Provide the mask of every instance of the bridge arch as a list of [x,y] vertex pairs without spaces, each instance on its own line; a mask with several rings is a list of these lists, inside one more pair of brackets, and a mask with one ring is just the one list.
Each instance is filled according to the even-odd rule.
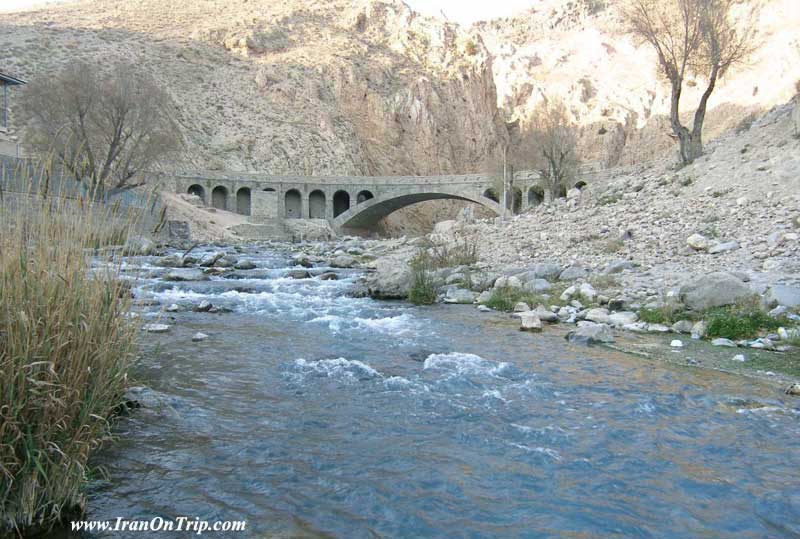
[[224,186],[219,185],[213,188],[211,198],[212,196],[212,206],[218,209],[227,210],[228,189]]
[[334,218],[335,218],[342,214],[347,212],[350,208],[350,195],[347,191],[339,190],[334,193],[333,200],[333,214]]
[[309,195],[309,218],[314,219],[325,219],[326,207],[326,198],[325,193],[321,190],[318,189],[313,191]]
[[286,192],[284,197],[285,215],[286,219],[297,219],[302,218],[301,210],[302,206],[302,201],[300,192],[296,189],[291,189]]
[[368,190],[363,190],[358,193],[356,203],[360,204],[366,201],[374,198],[374,196],[372,192]]
[[187,193],[197,196],[202,200],[204,204],[206,203],[205,194],[205,189],[201,185],[197,184],[192,184],[187,188]]
[[424,201],[447,199],[460,200],[475,203],[487,208],[499,216],[502,212],[501,204],[481,194],[465,193],[455,189],[442,188],[438,187],[429,191],[420,192],[388,193],[366,200],[335,217],[333,224],[335,229],[349,228],[354,229],[368,229],[384,217],[401,208]]
[[236,193],[237,213],[244,215],[251,215],[251,192],[250,188],[246,187],[241,187]]

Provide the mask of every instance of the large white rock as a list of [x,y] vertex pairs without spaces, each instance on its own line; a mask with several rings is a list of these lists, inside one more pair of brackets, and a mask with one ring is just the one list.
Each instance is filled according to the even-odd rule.
[[534,312],[529,311],[527,312],[520,313],[520,318],[521,322],[520,329],[521,331],[525,331],[540,332],[542,329],[542,322]]
[[604,308],[594,308],[587,311],[584,318],[589,321],[599,323],[607,324],[611,322],[608,309]]
[[616,327],[622,327],[633,324],[638,321],[638,316],[636,313],[628,311],[611,313],[608,317],[610,324]]
[[796,307],[800,306],[800,287],[784,285],[773,285],[768,290],[764,298],[766,303],[771,307],[778,305],[789,307]]
[[693,249],[697,251],[706,251],[710,248],[712,244],[711,240],[700,234],[696,233],[687,238],[687,244]]
[[693,310],[700,311],[715,307],[729,305],[754,295],[749,286],[736,277],[727,272],[714,272],[690,279],[680,289],[680,300],[688,307]]

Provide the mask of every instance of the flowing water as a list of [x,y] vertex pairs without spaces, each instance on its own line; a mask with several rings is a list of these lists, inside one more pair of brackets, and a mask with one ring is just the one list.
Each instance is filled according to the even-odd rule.
[[[135,375],[150,388],[143,408],[117,424],[118,440],[104,449],[95,463],[105,467],[109,480],[93,482],[89,498],[89,519],[191,516],[209,520],[247,520],[247,532],[210,537],[467,538],[629,538],[735,538],[800,537],[800,414],[798,403],[748,379],[655,364],[604,349],[568,345],[558,334],[521,334],[505,316],[480,313],[470,306],[415,308],[406,303],[347,298],[355,272],[338,281],[288,280],[289,256],[283,252],[253,249],[246,254],[259,268],[204,282],[167,283],[158,278],[165,271],[148,266],[149,259],[131,260],[146,270],[137,295],[188,307],[206,299],[233,312],[144,314],[173,325],[169,333],[145,336],[145,353]],[[205,342],[190,342],[198,330],[211,336]],[[132,533],[113,537],[178,536]]]

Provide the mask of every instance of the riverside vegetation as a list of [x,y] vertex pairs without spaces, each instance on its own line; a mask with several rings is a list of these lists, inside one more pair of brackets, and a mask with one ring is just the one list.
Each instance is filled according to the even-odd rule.
[[45,529],[67,516],[81,513],[85,503],[84,488],[93,471],[88,466],[89,457],[110,435],[110,421],[122,407],[128,369],[135,356],[137,324],[129,314],[132,300],[129,286],[120,277],[120,257],[111,259],[100,267],[92,268],[92,256],[105,246],[121,244],[138,222],[137,212],[114,205],[103,205],[88,198],[43,197],[32,188],[27,194],[3,193],[0,244],[0,471],[0,534]]

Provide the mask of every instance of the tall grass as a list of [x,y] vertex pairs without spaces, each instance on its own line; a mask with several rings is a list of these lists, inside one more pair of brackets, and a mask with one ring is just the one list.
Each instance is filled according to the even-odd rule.
[[133,212],[83,199],[66,199],[53,194],[4,192],[0,203],[0,534],[47,528],[66,516],[83,512],[88,458],[109,435],[109,423],[126,387],[126,372],[134,356],[137,327],[128,313],[132,302],[127,286],[119,277],[119,260],[112,257],[105,267],[92,269],[92,257],[96,248],[122,242],[138,217]]

